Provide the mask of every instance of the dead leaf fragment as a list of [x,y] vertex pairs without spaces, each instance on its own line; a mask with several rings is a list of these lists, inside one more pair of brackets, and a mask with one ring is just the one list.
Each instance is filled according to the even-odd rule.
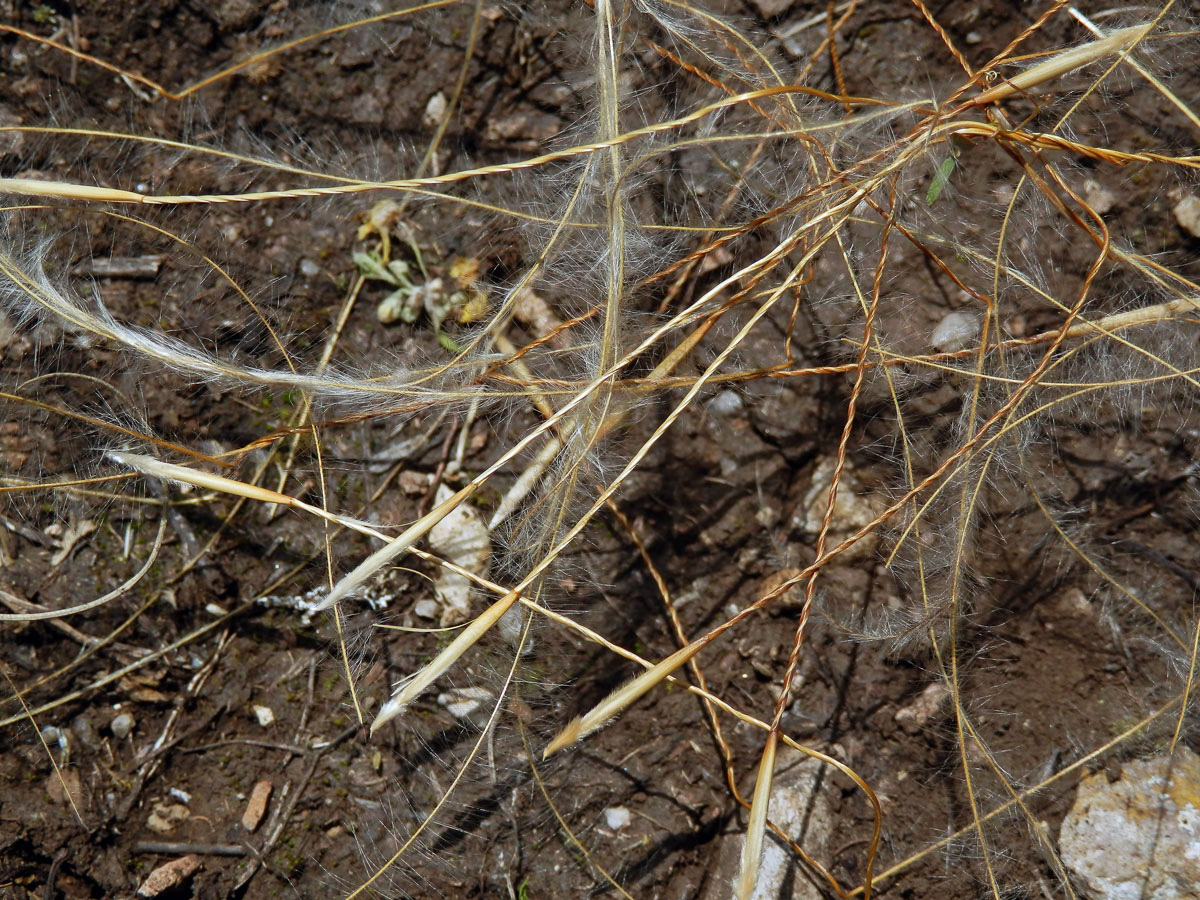
[[261,822],[265,814],[268,802],[273,789],[272,783],[268,780],[260,780],[254,786],[252,790],[241,820],[242,826],[249,832],[254,832]]
[[198,855],[190,854],[167,862],[153,870],[137,890],[135,895],[141,898],[152,898],[180,885],[189,878],[200,868],[201,860]]
[[97,530],[98,524],[91,520],[83,520],[70,524],[62,533],[60,540],[60,549],[51,556],[50,563],[51,567],[56,567],[66,560],[79,542],[84,538]]
[[[450,562],[473,574],[485,576],[488,570],[491,542],[487,527],[475,506],[465,503],[460,505],[430,530],[428,538],[430,549]],[[441,607],[440,624],[445,627],[461,623],[470,617],[471,582],[466,576],[441,568],[434,577],[435,594]],[[442,503],[451,496],[451,491],[444,485],[440,485],[437,495],[437,502]]]

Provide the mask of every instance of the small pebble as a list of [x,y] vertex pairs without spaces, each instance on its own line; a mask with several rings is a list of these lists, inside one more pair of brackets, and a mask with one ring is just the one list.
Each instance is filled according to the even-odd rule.
[[1088,179],[1084,185],[1084,199],[1094,212],[1102,216],[1107,214],[1115,207],[1117,199],[1113,192],[1095,179]]
[[178,788],[172,787],[168,792],[171,797],[178,800],[185,805],[189,805],[192,798],[190,793]]
[[1177,202],[1172,211],[1179,225],[1194,238],[1200,238],[1200,197],[1193,195],[1187,195]]
[[250,832],[255,831],[264,817],[273,787],[271,782],[267,780],[260,780],[254,785],[246,808],[243,813],[241,821],[243,828]]
[[982,42],[983,38],[981,34],[977,31],[970,31],[965,37],[966,43],[970,45],[976,45]]
[[115,738],[122,740],[126,739],[132,732],[136,724],[134,716],[128,713],[122,713],[113,718],[110,724],[110,728]]
[[95,728],[89,716],[85,715],[79,715],[72,721],[71,729],[82,744],[89,749],[95,750],[99,748],[100,742]]
[[707,405],[710,413],[717,416],[735,416],[743,410],[744,404],[741,398],[734,390],[724,390],[712,398]]
[[413,610],[414,614],[422,618],[431,619],[437,618],[440,612],[440,607],[438,603],[431,599],[423,599],[414,604]]
[[446,96],[440,91],[430,98],[425,108],[423,116],[423,124],[429,128],[434,128],[439,125],[448,107],[448,102]]
[[273,711],[270,707],[258,705],[253,705],[252,710],[259,725],[266,728],[275,722],[275,716]]
[[301,275],[307,278],[311,278],[315,277],[321,273],[321,268],[319,264],[309,258],[303,258],[299,264],[299,271]]
[[630,825],[632,816],[628,808],[621,806],[607,807],[604,811],[606,824],[608,828],[614,831],[624,829]]
[[930,343],[933,349],[939,352],[953,352],[969,346],[980,333],[980,323],[978,317],[972,313],[961,311],[955,311],[947,314],[935,328],[930,338]]
[[147,826],[150,830],[160,834],[170,833],[178,824],[187,820],[191,814],[188,808],[182,804],[176,803],[157,803],[147,820]]

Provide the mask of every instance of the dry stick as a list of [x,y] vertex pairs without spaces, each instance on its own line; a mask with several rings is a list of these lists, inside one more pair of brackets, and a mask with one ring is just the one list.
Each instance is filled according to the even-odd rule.
[[245,856],[247,847],[239,844],[201,843],[169,841],[141,841],[134,843],[133,852],[138,853],[172,855],[196,854],[201,855],[232,856]]

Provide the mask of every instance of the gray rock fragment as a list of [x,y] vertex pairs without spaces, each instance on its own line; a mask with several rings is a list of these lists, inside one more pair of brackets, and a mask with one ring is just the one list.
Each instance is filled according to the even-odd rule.
[[1110,784],[1104,771],[1081,780],[1074,805],[1062,824],[1059,840],[1061,858],[1090,897],[1111,900],[1200,900],[1200,757],[1180,745],[1173,754],[1124,764],[1120,779]]

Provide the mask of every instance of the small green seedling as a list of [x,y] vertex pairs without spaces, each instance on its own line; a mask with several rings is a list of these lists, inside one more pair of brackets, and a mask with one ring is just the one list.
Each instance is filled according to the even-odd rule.
[[957,136],[952,136],[950,142],[951,155],[943,161],[938,167],[927,191],[926,198],[927,205],[932,206],[938,199],[943,191],[947,186],[963,150],[970,145],[969,142]]
[[410,325],[416,323],[423,309],[429,319],[439,343],[447,352],[456,353],[460,349],[456,342],[442,331],[442,325],[453,312],[462,317],[462,311],[468,307],[470,299],[464,290],[448,294],[441,278],[434,278],[421,284],[414,283],[410,265],[402,260],[390,260],[385,263],[382,257],[373,252],[355,251],[352,258],[365,279],[385,282],[395,289],[379,303],[376,312],[378,320],[385,325],[399,321]]

